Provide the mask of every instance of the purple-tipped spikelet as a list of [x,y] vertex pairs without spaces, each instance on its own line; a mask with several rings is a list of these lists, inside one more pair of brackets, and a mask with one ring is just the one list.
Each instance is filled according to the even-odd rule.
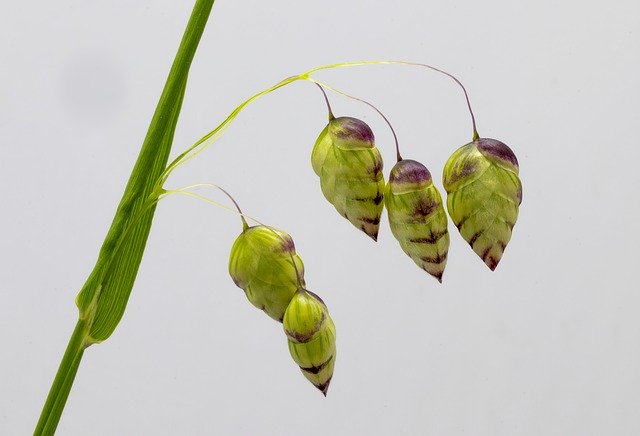
[[516,156],[508,146],[498,140],[486,138],[480,138],[457,149],[448,160],[443,171],[443,184],[448,194],[447,201],[448,212],[463,237],[491,270],[495,270],[511,237],[522,199],[522,186],[519,176],[519,166]]
[[235,284],[245,291],[247,298],[253,305],[262,310],[275,320],[282,321],[286,308],[301,284],[304,284],[304,266],[300,257],[296,252],[294,242],[290,235],[280,230],[267,226],[262,225],[246,228],[237,238],[232,248],[229,261],[229,272]]
[[440,194],[433,183],[431,175],[427,168],[419,162],[407,159],[399,161],[392,169],[385,193],[385,203],[392,232],[403,250],[416,264],[441,282],[447,259],[449,244],[448,222]]
[[384,178],[382,173],[383,163],[382,158],[374,143],[374,136],[369,126],[361,120],[349,117],[333,118],[317,138],[312,154],[312,165],[315,172],[320,178],[322,191],[326,199],[332,204],[338,212],[373,239],[377,240],[380,218],[383,207]]
[[291,356],[307,379],[326,396],[333,375],[336,353],[336,333],[335,326],[323,301],[316,295],[309,291],[300,289],[293,297],[285,313],[283,323],[284,330],[288,340],[288,345]]

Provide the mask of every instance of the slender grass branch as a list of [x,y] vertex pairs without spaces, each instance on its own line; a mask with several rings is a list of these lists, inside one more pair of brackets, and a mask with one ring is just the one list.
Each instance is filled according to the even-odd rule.
[[399,141],[396,132],[388,118],[384,114],[384,113],[371,103],[365,100],[347,93],[317,80],[310,78],[305,79],[310,81],[320,87],[328,103],[328,99],[325,92],[324,93],[324,88],[351,99],[358,101],[367,105],[377,112],[381,116],[388,126],[394,138],[397,161],[401,161],[402,159],[399,146]]
[[[324,70],[360,66],[385,65],[399,65],[421,67],[440,73],[454,80],[463,92],[472,123],[473,140],[479,139],[479,135],[477,131],[475,116],[473,112],[467,90],[459,79],[453,75],[441,69],[427,64],[403,61],[386,60],[374,61],[347,62],[323,65],[312,69],[300,74],[289,77],[253,95],[238,105],[218,126],[194,143],[171,162],[158,180],[155,190],[160,191],[171,173],[179,166],[190,160],[206,149],[219,138],[243,109],[256,100],[292,83],[302,80],[306,80],[315,83],[319,86],[324,85],[327,89],[331,88],[312,78],[311,74]],[[391,129],[396,143],[397,160],[402,160],[400,155],[397,136],[391,124],[381,111],[369,102],[334,89],[332,90],[353,99],[361,101],[376,110],[385,120]],[[334,116],[325,93],[325,97],[329,112],[329,120]]]
[[471,117],[474,141],[480,137],[477,131],[475,116],[473,112],[467,90],[459,79],[455,76],[439,68],[427,64],[414,62],[391,60],[380,60],[376,61],[370,61],[348,62],[330,64],[314,68],[306,73],[305,74],[309,76],[314,73],[323,70],[346,67],[378,65],[400,65],[422,67],[442,74],[454,80],[456,83],[463,91],[467,107]]
[[[199,183],[176,189],[164,191],[160,198],[164,198],[173,194],[182,194],[205,202],[240,216],[242,220],[243,228],[243,232],[249,229],[246,219],[250,220],[267,229],[283,242],[286,246],[287,241],[271,227],[254,218],[243,213],[237,202],[225,189],[218,185],[211,183]],[[234,209],[202,195],[190,191],[188,190],[195,187],[209,187],[214,188],[222,192],[231,200],[235,207]],[[305,285],[302,275],[296,264],[292,254],[289,253],[291,263],[296,273],[299,288],[303,289]]]

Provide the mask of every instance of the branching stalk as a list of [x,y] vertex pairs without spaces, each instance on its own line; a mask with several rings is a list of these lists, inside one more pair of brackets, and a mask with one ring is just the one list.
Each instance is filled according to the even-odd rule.
[[[467,107],[471,118],[474,141],[480,137],[477,131],[475,116],[473,112],[467,90],[459,79],[453,75],[443,70],[427,64],[413,62],[386,60],[379,61],[366,61],[337,63],[320,66],[298,75],[291,76],[281,81],[276,84],[253,95],[241,103],[215,128],[197,141],[169,164],[156,184],[156,190],[159,192],[173,170],[196,156],[203,151],[219,138],[243,109],[256,100],[292,83],[302,80],[313,82],[322,88],[324,86],[330,89],[327,85],[317,81],[311,77],[313,73],[324,70],[349,67],[380,65],[401,65],[422,67],[442,74],[452,79],[463,91]],[[398,161],[402,159],[400,155],[396,133],[387,119],[375,106],[363,100],[334,89],[334,91],[367,104],[376,110],[390,126],[396,143],[396,149]],[[330,120],[334,117],[325,94]]]
[[[54,435],[85,349],[92,344],[102,342],[112,334],[124,313],[144,251],[158,200],[168,194],[177,193],[188,195],[228,209],[227,207],[207,198],[188,191],[189,187],[176,190],[165,190],[164,185],[171,172],[203,151],[219,137],[245,107],[257,99],[296,81],[307,80],[316,83],[323,92],[331,120],[333,114],[323,87],[360,101],[374,108],[390,126],[396,143],[397,159],[401,160],[396,133],[386,117],[371,103],[337,90],[311,78],[312,73],[322,70],[363,65],[394,64],[424,67],[441,73],[453,79],[463,90],[472,122],[474,140],[478,138],[475,119],[466,89],[456,77],[444,71],[426,64],[398,61],[372,61],[339,63],[322,66],[288,78],[250,97],[239,105],[214,129],[196,142],[167,165],[176,125],[185,91],[189,69],[215,0],[197,0],[137,160],[111,226],[102,247],[94,269],[75,300],[79,310],[79,319],[70,340],[44,406],[34,435]],[[231,196],[217,185],[208,185],[222,190],[235,204],[246,231],[248,225],[244,217],[257,221],[243,214]],[[292,256],[292,261],[299,279],[299,286],[303,286]]]

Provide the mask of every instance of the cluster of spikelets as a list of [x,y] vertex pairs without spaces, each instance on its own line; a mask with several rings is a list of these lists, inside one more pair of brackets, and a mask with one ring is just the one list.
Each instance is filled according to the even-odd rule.
[[[375,146],[373,132],[364,121],[349,117],[334,117],[330,114],[329,122],[317,139],[312,154],[312,167],[319,177],[323,194],[339,213],[372,238],[377,239],[382,210],[386,206],[391,230],[404,252],[419,266],[441,282],[447,260],[449,245],[448,221],[441,197],[429,171],[424,165],[414,160],[400,158],[390,173],[389,181],[385,186],[381,154]],[[500,141],[484,138],[478,138],[456,150],[444,166],[443,183],[448,195],[446,208],[463,237],[491,270],[496,268],[511,237],[512,229],[516,221],[522,197],[522,190],[517,159],[509,147]]]
[[249,301],[276,321],[282,322],[287,339],[290,354],[306,378],[326,396],[333,373],[336,351],[336,336],[335,327],[327,308],[321,298],[306,289],[304,278],[304,265],[296,250],[292,237],[280,230],[264,225],[249,227],[245,225],[243,231],[237,238],[232,248],[229,263],[229,272],[236,285],[243,289]]
[[[389,181],[385,185],[382,157],[375,145],[373,131],[363,121],[350,117],[335,117],[330,113],[329,122],[316,140],[311,159],[313,169],[319,177],[323,194],[341,215],[373,239],[377,240],[381,215],[386,206],[392,233],[405,253],[420,267],[441,282],[447,261],[449,245],[448,220],[440,193],[434,184],[429,170],[420,162],[400,158],[390,172]],[[287,233],[265,225],[250,227],[245,223],[243,231],[236,240],[231,250],[229,272],[236,285],[243,289],[249,301],[275,320],[283,323],[291,356],[307,379],[326,395],[333,373],[336,351],[336,337],[335,326],[322,299],[306,289],[303,263],[296,251],[293,239]],[[443,183],[447,193],[447,210],[463,237],[492,271],[496,268],[511,237],[511,232],[517,218],[522,192],[517,159],[509,147],[497,140],[478,138],[456,150],[444,166]]]

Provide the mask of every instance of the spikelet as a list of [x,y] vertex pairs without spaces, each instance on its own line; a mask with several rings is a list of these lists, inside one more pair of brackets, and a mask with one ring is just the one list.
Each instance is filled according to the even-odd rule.
[[[229,263],[229,272],[235,284],[245,291],[246,296],[253,305],[262,310],[275,320],[282,321],[286,308],[299,286],[304,284],[303,278],[304,268],[302,260],[296,253],[294,243],[290,235],[282,231],[266,226],[247,227],[237,238],[232,247]],[[300,280],[296,277],[296,267],[300,275]],[[292,261],[292,256],[295,262],[295,269]]]
[[289,350],[293,359],[300,368],[304,376],[326,396],[333,373],[336,353],[336,333],[335,326],[323,301],[317,295],[301,288],[294,296],[286,310],[283,322],[284,331],[287,337]]
[[494,139],[480,138],[456,150],[448,160],[443,171],[443,184],[448,194],[447,201],[448,212],[463,237],[491,270],[495,270],[511,237],[512,231],[517,219],[519,206],[522,199],[522,185],[518,176],[519,170],[517,158],[509,147],[503,143]]
[[392,168],[384,196],[391,230],[404,252],[419,266],[441,282],[447,259],[449,244],[449,234],[447,228],[448,221],[439,192],[433,183],[431,175],[427,168],[419,162],[412,160],[401,160]]
[[331,119],[316,141],[312,154],[312,165],[315,172],[320,178],[322,192],[327,200],[334,205],[335,209],[355,226],[363,231],[373,239],[377,240],[380,218],[383,207],[384,178],[382,171],[383,163],[381,155],[374,143],[374,136],[369,126],[361,120],[349,117],[340,117]]

